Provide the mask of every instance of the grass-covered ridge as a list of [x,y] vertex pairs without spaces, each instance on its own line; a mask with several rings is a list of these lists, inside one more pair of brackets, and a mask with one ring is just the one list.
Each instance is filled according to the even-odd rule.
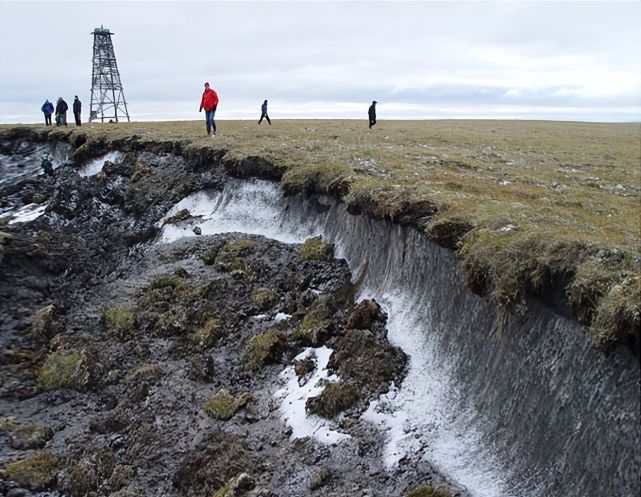
[[[214,139],[206,137],[201,121],[181,122],[96,124],[60,129],[29,126],[43,138],[68,140],[77,147],[77,159],[103,153],[106,145],[127,149],[150,146],[204,160],[218,160],[234,176],[256,174],[279,179],[286,194],[301,192],[326,192],[341,198],[352,212],[414,225],[438,243],[458,251],[468,287],[513,312],[523,308],[528,295],[560,294],[577,319],[592,326],[596,340],[606,351],[622,341],[638,348],[641,293],[639,234],[641,215],[641,126],[637,124],[599,124],[533,121],[381,121],[371,132],[364,121],[275,121],[272,127],[257,127],[253,121],[219,121],[219,132]],[[10,126],[0,126],[0,133],[10,136]]]

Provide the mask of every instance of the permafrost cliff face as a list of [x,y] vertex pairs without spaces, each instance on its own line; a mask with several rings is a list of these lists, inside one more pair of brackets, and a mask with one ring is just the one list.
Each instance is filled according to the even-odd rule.
[[363,298],[375,298],[389,313],[390,340],[411,356],[410,374],[398,388],[365,414],[388,432],[388,463],[422,454],[454,480],[466,486],[474,496],[573,496],[600,495],[637,496],[641,463],[639,368],[633,356],[622,348],[608,358],[595,349],[586,328],[533,300],[523,316],[503,316],[491,305],[465,289],[455,254],[434,244],[414,229],[348,214],[344,206],[329,198],[282,198],[275,185],[262,181],[243,182],[230,179],[222,192],[203,197],[198,212],[206,213],[201,224],[203,235],[228,230],[256,233],[290,242],[318,234],[337,244],[338,255],[347,258]]
[[[639,363],[624,347],[607,357],[595,350],[586,328],[557,314],[537,301],[530,301],[524,316],[505,316],[487,302],[465,290],[455,253],[434,244],[413,228],[348,214],[342,204],[325,197],[283,198],[274,182],[228,179],[222,190],[195,194],[171,210],[166,216],[188,204],[203,216],[196,221],[203,235],[231,231],[260,234],[286,242],[297,242],[318,234],[337,245],[337,255],[349,261],[361,298],[374,298],[387,310],[390,339],[410,356],[410,370],[404,382],[371,406],[364,416],[387,433],[386,463],[391,466],[404,457],[424,457],[454,481],[467,487],[473,496],[638,496],[641,473],[641,445]],[[193,236],[194,220],[177,227],[167,227],[156,243],[163,243],[184,236]]]

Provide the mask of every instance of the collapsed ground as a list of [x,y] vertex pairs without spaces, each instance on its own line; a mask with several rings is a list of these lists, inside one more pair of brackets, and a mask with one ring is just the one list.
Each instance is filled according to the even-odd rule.
[[[54,176],[18,177],[0,187],[3,204],[19,206],[43,199],[50,203],[46,214],[33,222],[2,225],[0,333],[0,414],[1,492],[5,495],[28,495],[28,491],[59,490],[63,495],[162,496],[391,495],[466,495],[446,482],[419,456],[403,459],[398,467],[388,471],[382,464],[383,436],[358,418],[370,401],[404,379],[406,356],[386,341],[385,316],[375,302],[355,303],[346,262],[334,259],[332,247],[315,238],[297,247],[257,237],[237,234],[190,238],[167,245],[155,245],[156,223],[178,200],[197,190],[222,187],[223,171],[164,152],[130,152],[119,165],[108,164],[96,177],[81,178],[71,163],[61,166]],[[300,351],[325,345],[335,350],[327,367],[340,378],[327,383],[321,393],[307,402],[307,411],[331,421],[351,439],[338,445],[326,445],[310,437],[291,440],[291,432],[282,421],[275,393],[282,385],[278,375],[288,366],[294,368],[299,384],[304,384],[316,367],[314,356],[294,362]],[[14,155],[38,154],[37,144],[21,142],[12,151]]]
[[5,139],[21,138],[70,142],[75,148],[74,159],[80,161],[108,150],[136,151],[147,150],[171,151],[210,165],[222,165],[231,175],[254,175],[280,181],[284,194],[329,193],[346,204],[350,212],[414,226],[435,242],[458,252],[467,287],[510,313],[524,312],[529,297],[540,298],[556,310],[590,326],[596,345],[607,353],[622,343],[640,355],[641,305],[641,245],[639,237],[641,154],[638,124],[615,124],[509,121],[383,121],[370,133],[359,121],[279,121],[267,129],[257,129],[254,122],[222,122],[215,140],[203,138],[202,122],[93,124],[79,128],[46,129],[41,126],[1,128]]

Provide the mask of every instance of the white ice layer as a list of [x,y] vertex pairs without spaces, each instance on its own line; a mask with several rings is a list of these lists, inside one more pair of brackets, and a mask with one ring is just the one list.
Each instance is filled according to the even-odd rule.
[[335,381],[339,379],[334,375],[328,375],[327,366],[332,350],[324,346],[319,348],[308,348],[294,359],[301,360],[312,355],[316,355],[316,369],[308,380],[301,385],[293,367],[289,366],[279,375],[286,382],[284,387],[273,394],[280,402],[279,412],[283,421],[292,429],[290,440],[306,437],[313,437],[320,442],[326,444],[335,444],[351,437],[334,429],[333,429],[330,421],[314,415],[307,415],[305,408],[306,399],[317,396],[323,391],[323,381]]
[[274,320],[276,322],[280,322],[291,318],[292,316],[289,314],[288,314],[280,312],[275,315]]
[[[407,295],[392,278],[382,286],[368,289],[368,275],[363,279],[359,298],[375,298],[388,314],[388,339],[409,355],[409,372],[402,384],[372,404],[364,416],[388,434],[384,461],[392,467],[405,456],[424,457],[452,480],[466,487],[473,497],[510,497],[529,494],[513,488],[508,489],[503,476],[504,466],[496,454],[487,448],[476,427],[476,412],[459,395],[447,357],[438,354],[428,319],[417,312],[421,295]],[[291,219],[281,194],[273,183],[258,180],[246,183],[230,180],[222,192],[204,192],[191,195],[172,208],[166,218],[185,208],[194,216],[201,216],[178,226],[170,225],[163,227],[162,242],[170,242],[185,236],[194,236],[192,229],[197,224],[204,234],[235,232],[257,234],[288,243],[300,243],[311,236],[324,235],[323,220],[309,220]],[[302,392],[292,371],[289,367],[284,373],[288,384],[280,393],[283,399],[282,412],[294,431],[292,437],[312,435],[321,440],[347,436],[336,432],[334,436],[327,426],[305,417],[303,396],[315,395],[321,390],[313,390],[318,380],[310,380],[308,392]],[[352,272],[358,274],[366,261],[348,259]],[[337,238],[336,254],[341,257],[348,253]],[[326,352],[320,348],[319,363]],[[315,374],[321,374],[324,366],[320,366]]]
[[424,332],[425,323],[411,310],[417,308],[416,299],[399,291],[395,294],[364,289],[359,298],[375,298],[385,309],[388,314],[388,337],[393,344],[402,348],[410,357],[410,369],[400,388],[391,389],[389,393],[372,402],[363,417],[387,433],[387,445],[384,452],[385,462],[388,467],[394,466],[407,454],[420,454],[452,479],[466,486],[475,497],[510,497],[515,495],[507,490],[505,483],[496,468],[500,467],[493,455],[485,449],[480,434],[470,421],[474,416],[474,412],[462,409],[456,386],[452,381],[451,366],[443,355],[438,355],[429,333]]
[[34,220],[40,216],[45,212],[47,205],[45,204],[38,204],[32,203],[24,206],[20,208],[15,210],[2,213],[0,217],[7,217],[11,216],[12,218],[9,222],[9,224],[13,224],[17,223],[26,222]]
[[192,218],[177,224],[168,224],[162,227],[161,242],[168,243],[184,237],[195,236],[192,229],[197,225],[201,230],[201,234],[206,235],[233,232],[261,235],[286,243],[301,243],[308,238],[319,235],[320,231],[317,227],[301,225],[297,226],[284,226],[276,204],[282,201],[281,195],[274,183],[261,180],[255,180],[240,183],[231,181],[222,192],[212,190],[195,193],[187,197],[174,206],[160,222],[159,226],[163,225],[164,221],[184,209],[189,210]]
[[78,170],[79,175],[84,177],[93,176],[99,173],[102,169],[106,161],[117,163],[122,160],[122,153],[118,152],[110,152],[99,158],[93,160],[89,162]]

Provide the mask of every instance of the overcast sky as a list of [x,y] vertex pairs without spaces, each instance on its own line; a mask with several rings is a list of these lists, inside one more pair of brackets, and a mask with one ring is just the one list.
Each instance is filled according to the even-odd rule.
[[81,98],[85,120],[90,107],[93,29],[102,25],[114,33],[112,40],[132,120],[202,119],[198,109],[204,81],[209,81],[220,97],[217,119],[258,119],[262,100],[268,99],[271,118],[366,118],[369,102],[378,100],[378,119],[415,118],[504,118],[594,121],[641,121],[641,1],[505,2],[384,2],[380,1],[346,2],[15,2],[0,0],[0,123],[41,122],[41,104],[62,96],[70,103],[76,93]]

